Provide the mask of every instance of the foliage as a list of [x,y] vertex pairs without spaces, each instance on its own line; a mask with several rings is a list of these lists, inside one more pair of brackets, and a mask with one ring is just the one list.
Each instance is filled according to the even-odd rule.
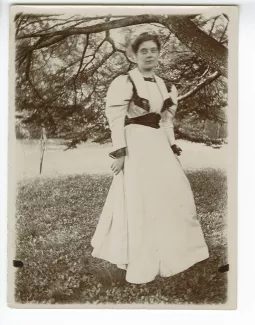
[[[104,113],[105,95],[109,85],[113,78],[120,74],[125,73],[135,65],[130,50],[130,43],[135,36],[143,31],[150,31],[158,34],[162,43],[161,57],[156,73],[161,76],[167,83],[174,82],[178,89],[180,97],[184,96],[185,100],[180,101],[178,116],[181,119],[191,112],[201,119],[209,118],[217,120],[217,110],[227,104],[227,86],[225,77],[220,77],[220,72],[211,82],[211,78],[216,70],[206,61],[179,40],[179,35],[172,32],[164,23],[153,23],[152,19],[162,21],[162,17],[155,16],[146,20],[142,15],[141,20],[149,22],[140,24],[135,21],[120,28],[116,27],[109,30],[105,29],[100,32],[77,33],[77,28],[93,28],[102,23],[117,23],[124,17],[95,17],[91,18],[79,16],[45,16],[25,15],[21,14],[16,17],[16,69],[17,73],[16,86],[16,110],[23,122],[30,131],[32,136],[37,134],[41,126],[45,124],[49,137],[59,137],[71,140],[73,147],[81,141],[85,141],[89,138],[101,143],[109,140],[110,136],[109,128]],[[205,36],[213,37],[220,45],[227,46],[227,35],[228,19],[223,15],[208,18],[198,15],[192,21],[203,31]]]
[[[180,119],[180,118],[175,120],[175,139],[181,139],[199,143],[205,143],[210,146],[214,148],[214,145],[221,145],[227,142],[227,136],[228,136],[226,123],[220,120],[211,120],[204,118],[200,118],[198,114],[194,114],[193,112],[189,112],[187,115]],[[218,146],[215,148],[219,148]]]
[[198,215],[210,253],[210,258],[193,266],[186,271],[169,278],[158,278],[154,281],[147,284],[137,285],[130,284],[125,281],[125,271],[118,269],[109,263],[92,257],[90,242],[93,234],[111,182],[111,175],[83,175],[54,178],[37,178],[20,182],[18,187],[16,224],[17,242],[16,258],[24,261],[24,266],[16,270],[16,300],[22,303],[107,303],[146,303],[181,304],[185,303],[204,304],[223,304],[227,298],[227,275],[218,272],[218,267],[226,263],[225,215],[227,198],[226,175],[220,170],[207,169],[196,171],[191,171],[187,174],[194,192]]

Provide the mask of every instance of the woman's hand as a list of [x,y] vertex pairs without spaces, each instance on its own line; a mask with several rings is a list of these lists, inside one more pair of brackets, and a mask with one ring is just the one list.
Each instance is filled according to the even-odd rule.
[[175,155],[176,154],[178,156],[180,156],[182,151],[182,149],[178,146],[175,144],[171,146],[172,149]]
[[115,159],[112,164],[111,167],[112,170],[115,175],[118,175],[120,171],[124,168],[125,156],[121,156],[123,157],[117,158]]

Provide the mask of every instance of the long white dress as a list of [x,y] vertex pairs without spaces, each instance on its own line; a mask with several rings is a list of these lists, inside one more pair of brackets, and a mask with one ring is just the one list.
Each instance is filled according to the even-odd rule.
[[[163,277],[169,277],[185,270],[196,263],[209,257],[208,247],[205,242],[201,227],[198,220],[192,191],[188,180],[178,159],[171,149],[168,134],[163,126],[158,129],[146,126],[132,124],[124,127],[125,143],[128,152],[125,161],[124,171],[114,177],[96,230],[91,242],[94,248],[92,255],[115,264],[119,267],[126,270],[126,280],[131,283],[146,283],[154,280],[158,274]],[[148,98],[150,105],[150,112],[160,112],[164,100],[156,82],[144,81],[148,94]],[[128,113],[128,107],[124,113]],[[116,141],[120,141],[119,137]]]

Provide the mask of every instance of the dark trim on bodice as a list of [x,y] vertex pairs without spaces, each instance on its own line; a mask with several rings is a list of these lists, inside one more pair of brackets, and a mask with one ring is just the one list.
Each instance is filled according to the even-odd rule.
[[173,103],[172,98],[168,97],[170,98],[167,98],[164,102],[162,107],[161,112],[163,112],[168,109],[175,104]]
[[[133,93],[132,100],[136,106],[137,106],[143,109],[148,112],[150,111],[150,104],[148,99],[143,98],[138,95],[137,90],[135,84],[129,75],[128,76],[128,77],[133,86]],[[163,105],[161,109],[161,112],[163,112],[173,106],[174,104],[171,98],[169,96],[168,98],[164,100]]]
[[150,104],[148,99],[143,98],[138,95],[137,90],[135,84],[129,75],[128,74],[129,79],[133,86],[133,94],[132,99],[135,105],[138,106],[143,109],[149,112],[150,108]]

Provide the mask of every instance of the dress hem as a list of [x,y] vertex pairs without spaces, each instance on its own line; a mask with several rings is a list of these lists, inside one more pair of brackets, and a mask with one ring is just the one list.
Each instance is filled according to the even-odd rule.
[[137,281],[133,281],[126,276],[126,281],[132,284],[143,284],[151,282],[155,280],[155,279],[158,275],[163,278],[167,278],[173,276],[174,276],[185,271],[196,264],[205,260],[209,258],[209,253],[207,252],[203,257],[203,254],[200,258],[194,259],[188,263],[187,262],[186,266],[181,267],[178,269],[173,270],[175,271],[171,271],[171,274],[167,275],[162,275],[162,274],[159,269],[158,272],[158,273],[153,276],[155,277],[150,278],[150,280],[143,281],[145,280]]
[[[186,263],[182,263],[182,266],[178,268],[170,270],[169,272],[161,272],[159,267],[157,274],[147,280],[130,280],[132,279],[128,277],[128,274],[126,274],[126,280],[128,283],[135,284],[143,284],[151,282],[155,280],[155,279],[158,275],[163,278],[165,278],[173,276],[185,271],[186,270],[198,263],[209,258],[209,254],[206,246],[202,251],[200,256],[199,258],[199,254],[197,257],[190,260]],[[122,262],[122,263],[114,261],[112,259],[105,257],[99,256],[101,255],[94,253],[96,252],[92,252],[92,256],[106,261],[117,266],[117,268],[127,271],[128,265],[128,263]],[[160,262],[159,260],[159,264],[160,266]]]

